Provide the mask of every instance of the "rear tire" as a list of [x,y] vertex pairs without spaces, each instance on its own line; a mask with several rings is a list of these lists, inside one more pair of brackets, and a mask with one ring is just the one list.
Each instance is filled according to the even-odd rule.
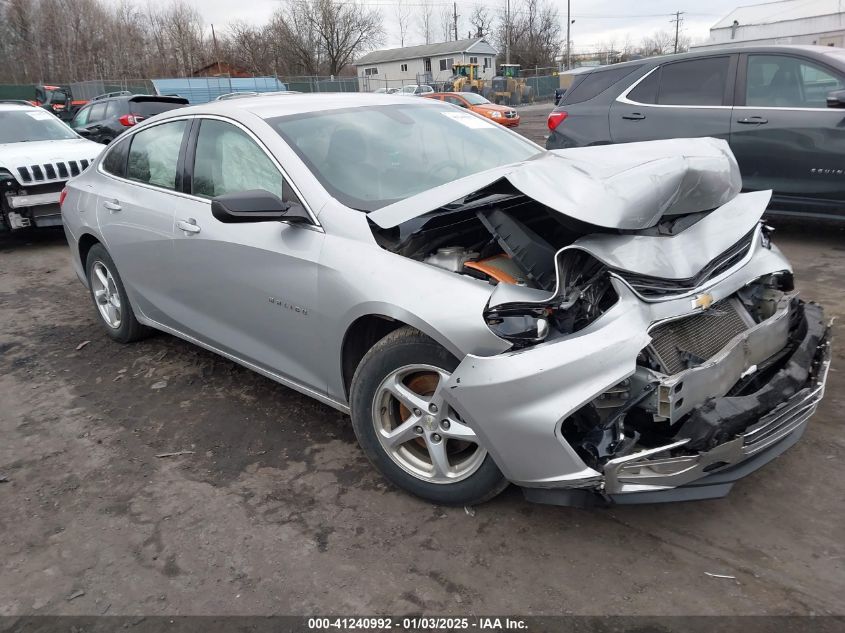
[[508,483],[486,450],[478,442],[473,430],[441,399],[437,388],[458,365],[458,360],[435,341],[413,328],[406,326],[392,332],[379,341],[363,358],[353,377],[350,395],[353,428],[362,450],[377,469],[397,487],[436,504],[457,506],[478,504],[493,498],[507,487]]
[[100,321],[111,338],[122,343],[129,343],[140,339],[148,334],[149,330],[138,322],[114,262],[105,248],[100,244],[96,244],[91,247],[86,260],[86,273],[89,284],[90,293]]

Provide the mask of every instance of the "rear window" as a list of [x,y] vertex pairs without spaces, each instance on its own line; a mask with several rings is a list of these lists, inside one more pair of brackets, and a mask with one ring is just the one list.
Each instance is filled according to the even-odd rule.
[[638,65],[636,66],[628,66],[592,72],[588,74],[579,82],[568,90],[560,105],[565,105],[584,102],[589,100],[597,96],[619,81],[642,67]]
[[149,117],[178,108],[185,107],[186,104],[160,101],[131,101],[131,110],[133,114]]

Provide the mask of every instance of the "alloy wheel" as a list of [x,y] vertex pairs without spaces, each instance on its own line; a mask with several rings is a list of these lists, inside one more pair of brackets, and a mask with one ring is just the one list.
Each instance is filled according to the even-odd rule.
[[429,365],[406,365],[390,373],[377,388],[373,404],[373,421],[378,439],[383,449],[400,468],[419,479],[430,483],[447,484],[465,479],[477,471],[484,461],[487,453],[479,444],[475,433],[443,399],[440,390],[450,376],[448,371]]
[[119,293],[113,276],[105,264],[101,261],[96,261],[92,268],[91,282],[94,299],[101,316],[107,325],[114,329],[119,329],[122,322],[122,308]]

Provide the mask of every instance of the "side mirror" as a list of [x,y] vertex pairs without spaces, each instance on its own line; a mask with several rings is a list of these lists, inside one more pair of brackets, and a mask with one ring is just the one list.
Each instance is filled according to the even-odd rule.
[[845,90],[839,90],[831,92],[827,96],[827,108],[845,108]]
[[235,223],[258,222],[285,220],[291,222],[311,222],[310,218],[303,207],[297,204],[290,204],[283,201],[277,196],[265,190],[258,189],[221,195],[212,199],[211,210],[214,217],[222,223]]

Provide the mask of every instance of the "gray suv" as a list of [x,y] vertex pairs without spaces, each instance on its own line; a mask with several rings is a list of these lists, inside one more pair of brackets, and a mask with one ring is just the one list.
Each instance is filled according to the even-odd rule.
[[728,141],[741,170],[745,190],[774,190],[770,212],[845,219],[845,51],[831,47],[811,46],[763,46],[714,50],[635,61],[597,69],[578,76],[555,110],[549,115],[547,149],[683,137],[712,136]]

